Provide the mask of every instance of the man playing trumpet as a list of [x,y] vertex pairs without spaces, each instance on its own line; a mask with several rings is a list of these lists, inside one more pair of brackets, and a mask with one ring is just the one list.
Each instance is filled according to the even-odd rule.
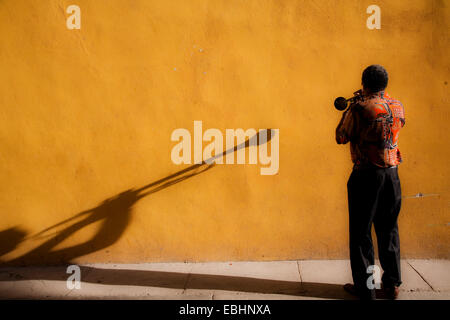
[[372,223],[374,224],[378,245],[379,259],[384,272],[382,278],[384,296],[393,299],[398,297],[398,288],[401,283],[400,258],[400,246],[397,220],[401,205],[401,188],[398,173],[398,166],[402,161],[398,143],[399,132],[405,123],[404,109],[402,104],[388,95],[385,91],[388,81],[388,75],[385,69],[379,65],[371,65],[365,69],[362,75],[362,84],[363,88],[358,99],[354,99],[349,108],[345,111],[339,124],[336,129],[336,142],[341,145],[350,142],[351,158],[354,164],[353,170],[347,183],[349,212],[350,256],[352,273],[354,284],[346,284],[343,289],[363,299],[375,299],[375,289],[368,283],[370,266],[374,265],[374,252],[371,234]]

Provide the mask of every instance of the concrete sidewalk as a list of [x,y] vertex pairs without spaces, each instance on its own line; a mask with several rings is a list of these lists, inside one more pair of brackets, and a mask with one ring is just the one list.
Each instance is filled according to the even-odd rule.
[[[66,267],[0,267],[0,299],[189,299],[201,300],[240,299],[355,299],[342,289],[343,283],[352,282],[349,260],[302,260],[296,261],[247,262],[191,263],[104,264],[81,265],[81,289],[68,289],[66,281],[70,275],[66,273]],[[450,260],[402,260],[402,285],[399,299],[450,299]]]

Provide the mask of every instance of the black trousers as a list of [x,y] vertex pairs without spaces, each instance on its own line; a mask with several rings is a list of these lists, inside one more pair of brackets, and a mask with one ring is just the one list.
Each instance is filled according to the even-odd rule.
[[375,291],[368,288],[367,283],[368,277],[372,275],[367,273],[368,267],[374,264],[374,252],[371,234],[372,223],[374,224],[377,240],[380,263],[383,270],[382,282],[385,287],[399,286],[401,282],[400,259],[400,246],[397,220],[401,205],[401,188],[397,168],[376,168],[354,169],[347,183],[349,211],[350,251],[351,268],[355,287],[364,297],[375,298]]

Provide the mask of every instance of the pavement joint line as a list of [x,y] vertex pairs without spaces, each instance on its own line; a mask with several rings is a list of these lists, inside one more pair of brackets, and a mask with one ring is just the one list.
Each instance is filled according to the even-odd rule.
[[68,297],[74,290],[75,288],[71,289],[68,290],[70,291],[66,294],[64,294],[64,297]]
[[183,286],[183,290],[181,294],[184,294],[187,288],[187,285],[191,277],[192,271],[194,267],[194,265],[192,265],[189,271],[185,282]]
[[436,291],[433,287],[416,268],[413,267],[411,263],[407,260],[406,261],[411,268],[420,276],[427,285],[431,288],[433,292],[437,292]]
[[191,273],[188,273],[186,280],[183,286],[183,289],[182,294],[184,294],[187,288],[187,285],[190,279],[191,275]]
[[298,273],[299,274],[300,282],[301,283],[303,282],[300,268],[300,261],[298,260],[296,260]]

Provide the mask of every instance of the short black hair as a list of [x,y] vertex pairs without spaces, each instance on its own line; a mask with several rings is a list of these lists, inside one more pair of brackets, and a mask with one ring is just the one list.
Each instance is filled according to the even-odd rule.
[[362,83],[363,87],[371,92],[376,92],[383,91],[387,87],[388,81],[388,74],[384,67],[380,65],[370,65],[363,71],[362,78]]

